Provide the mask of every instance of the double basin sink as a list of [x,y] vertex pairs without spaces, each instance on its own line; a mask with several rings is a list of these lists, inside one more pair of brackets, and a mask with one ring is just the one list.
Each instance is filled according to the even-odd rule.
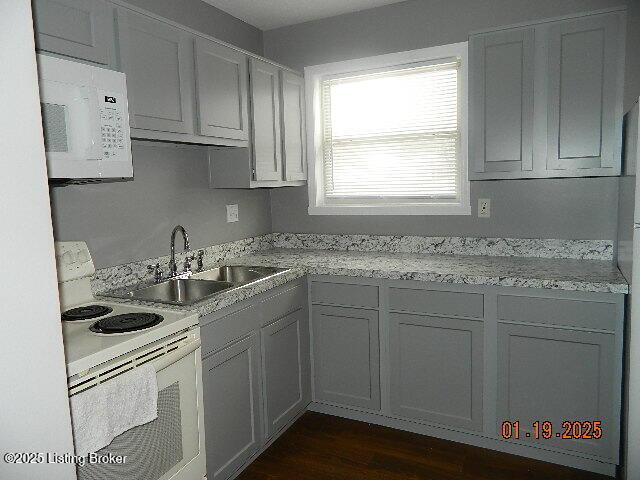
[[166,280],[158,283],[140,285],[132,289],[122,289],[111,292],[105,295],[114,297],[184,306],[208,299],[220,293],[261,281],[287,270],[273,267],[251,266],[223,266],[192,274],[189,278],[178,278]]

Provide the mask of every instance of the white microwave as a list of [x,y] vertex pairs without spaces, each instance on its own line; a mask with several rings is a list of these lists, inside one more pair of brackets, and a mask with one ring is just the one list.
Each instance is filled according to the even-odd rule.
[[76,62],[39,54],[38,59],[40,94],[48,175],[50,179],[79,183],[109,179],[124,179],[133,177],[126,83],[125,74]]

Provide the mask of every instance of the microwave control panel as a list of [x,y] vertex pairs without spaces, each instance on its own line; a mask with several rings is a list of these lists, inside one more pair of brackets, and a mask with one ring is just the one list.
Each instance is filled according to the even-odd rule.
[[102,145],[102,160],[117,160],[126,157],[128,139],[125,136],[125,124],[128,120],[124,113],[124,100],[122,95],[105,92],[99,92],[99,107]]

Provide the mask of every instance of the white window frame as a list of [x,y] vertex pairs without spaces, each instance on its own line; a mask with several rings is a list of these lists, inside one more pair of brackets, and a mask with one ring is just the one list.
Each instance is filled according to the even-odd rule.
[[[313,215],[471,215],[470,186],[468,176],[468,46],[467,42],[452,44],[358,59],[305,67],[306,107],[308,156],[308,183],[309,203],[308,214]],[[323,143],[321,99],[321,82],[327,77],[398,66],[414,63],[419,63],[450,60],[456,58],[460,63],[458,81],[459,157],[460,198],[450,202],[441,200],[433,201],[426,200],[414,203],[403,203],[394,205],[392,200],[384,204],[353,203],[338,205],[333,204],[329,205],[324,203]]]

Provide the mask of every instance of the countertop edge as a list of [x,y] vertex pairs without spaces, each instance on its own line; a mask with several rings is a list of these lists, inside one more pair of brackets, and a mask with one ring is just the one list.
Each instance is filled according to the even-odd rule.
[[457,284],[480,285],[500,287],[529,288],[548,290],[579,291],[596,293],[627,294],[629,289],[627,283],[587,282],[572,280],[553,280],[542,278],[528,278],[513,276],[505,276],[453,274],[432,272],[416,272],[380,269],[366,269],[319,267],[292,267],[284,262],[268,261],[252,254],[228,260],[227,264],[236,262],[246,264],[249,259],[254,263],[259,263],[288,269],[262,281],[247,285],[188,306],[180,306],[110,297],[101,293],[97,296],[114,302],[168,309],[185,312],[197,312],[200,317],[213,313],[292,281],[310,275],[344,276],[394,280],[408,280],[449,284]]

